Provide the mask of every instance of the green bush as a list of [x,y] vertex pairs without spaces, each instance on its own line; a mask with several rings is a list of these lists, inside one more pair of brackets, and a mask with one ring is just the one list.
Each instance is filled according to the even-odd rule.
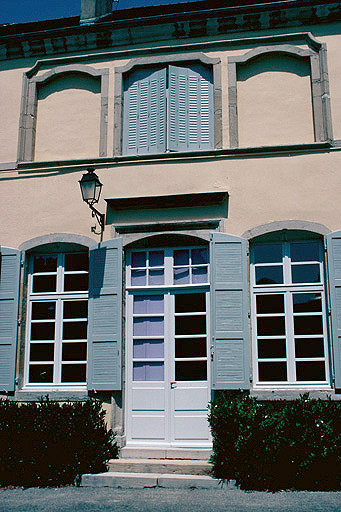
[[209,419],[213,437],[213,454],[211,459],[214,476],[221,479],[233,480],[244,489],[273,490],[285,489],[314,490],[338,490],[340,486],[341,439],[341,402],[329,400],[318,400],[310,399],[308,393],[293,401],[276,401],[261,403],[245,394],[237,393],[221,392],[210,406]]
[[50,401],[47,396],[38,403],[28,403],[22,404],[7,400],[0,400],[0,485],[41,486],[55,486],[69,484],[79,481],[80,475],[87,473],[94,473],[106,471],[108,459],[117,457],[117,447],[114,441],[114,435],[111,430],[107,430],[104,421],[104,412],[99,401],[91,400],[83,402],[68,402],[62,404]]

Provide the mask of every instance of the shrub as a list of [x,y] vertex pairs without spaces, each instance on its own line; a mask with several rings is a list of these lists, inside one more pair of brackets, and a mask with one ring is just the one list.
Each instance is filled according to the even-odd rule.
[[114,441],[114,433],[106,428],[100,401],[90,400],[84,402],[64,403],[51,402],[47,397],[38,403],[28,403],[22,404],[7,400],[0,400],[0,485],[41,486],[54,486],[72,484],[79,479],[83,473],[94,473],[106,471],[108,459],[117,457],[117,447]]
[[214,476],[221,479],[234,479],[238,485],[245,489],[272,490],[286,489],[327,490],[340,489],[341,437],[340,402],[330,400],[318,400],[310,399],[308,393],[293,401],[277,401],[262,403],[242,393],[221,392],[210,406],[209,420],[213,437],[213,454],[211,459]]

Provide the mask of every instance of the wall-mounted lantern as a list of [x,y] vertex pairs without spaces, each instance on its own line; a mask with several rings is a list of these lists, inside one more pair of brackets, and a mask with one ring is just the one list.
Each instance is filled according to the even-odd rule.
[[92,217],[96,217],[99,224],[101,230],[100,233],[97,233],[93,227],[92,231],[97,234],[101,235],[101,240],[102,242],[104,228],[105,224],[105,215],[99,212],[93,205],[98,203],[100,196],[102,188],[102,184],[94,171],[94,168],[87,168],[87,173],[83,174],[81,180],[79,180],[82,197],[83,201],[87,203],[92,212]]

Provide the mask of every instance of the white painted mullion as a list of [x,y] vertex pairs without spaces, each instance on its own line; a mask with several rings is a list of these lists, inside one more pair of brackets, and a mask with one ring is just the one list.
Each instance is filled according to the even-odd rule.
[[61,298],[56,300],[55,338],[55,342],[54,363],[54,384],[61,384],[61,368],[62,346],[62,337],[63,315],[63,302]]

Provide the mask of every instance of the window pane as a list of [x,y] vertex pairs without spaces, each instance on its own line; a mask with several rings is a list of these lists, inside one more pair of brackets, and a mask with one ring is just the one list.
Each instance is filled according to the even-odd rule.
[[204,264],[208,263],[208,252],[207,248],[201,248],[199,249],[192,249],[192,254],[191,252],[192,258],[192,263],[193,265]]
[[198,316],[179,316],[175,317],[175,335],[200,334],[206,334],[206,316],[202,315]]
[[154,314],[163,313],[164,309],[164,295],[134,295],[134,301],[133,310],[134,314]]
[[310,264],[304,265],[292,265],[291,269],[292,271],[292,283],[315,283],[320,282],[320,264]]
[[270,295],[256,295],[257,312],[258,314],[275,313],[284,313],[284,295],[276,294],[277,295],[272,294]]
[[132,267],[136,268],[137,267],[145,267],[146,265],[146,252],[133,252],[132,255]]
[[164,271],[160,269],[161,270],[150,270],[149,273],[149,285],[163,285],[164,283]]
[[34,266],[33,273],[50,272],[56,272],[57,268],[57,256],[48,256],[40,255],[34,257]]
[[313,362],[296,362],[296,375],[298,381],[325,381],[325,363],[322,361],[315,361]]
[[66,254],[65,257],[65,270],[68,271],[80,271],[84,270],[87,271],[89,266],[88,261],[88,255],[87,253],[84,253],[80,254]]
[[263,267],[256,267],[256,285],[261,285],[282,284],[283,282],[283,273],[282,266],[267,266]]
[[192,312],[206,312],[206,302],[205,293],[190,293],[188,294],[179,294],[175,295],[175,313]]
[[161,362],[133,362],[133,381],[164,381],[164,364]]
[[303,293],[301,294],[293,294],[293,310],[295,313],[300,312],[312,312],[316,311],[321,312],[322,310],[321,293]]
[[207,365],[206,361],[175,361],[175,381],[190,381],[207,380]]
[[258,358],[286,358],[286,339],[268,339],[266,340],[258,340]]
[[162,317],[147,317],[143,318],[134,318],[133,332],[134,336],[163,336],[164,332],[164,321]]
[[207,267],[193,267],[192,270],[192,283],[195,284],[206,283],[208,279],[208,272]]
[[87,300],[84,300],[80,301],[64,301],[64,311],[63,313],[64,319],[75,318],[87,318],[88,310],[88,302]]
[[29,372],[29,382],[32,383],[49,383],[53,382],[53,365],[45,365],[41,364],[43,365],[30,365]]
[[294,334],[322,334],[323,332],[322,316],[294,316]]
[[63,383],[68,382],[80,382],[82,383],[86,381],[86,364],[68,364],[64,365],[63,363],[62,368],[62,377],[61,379]]
[[174,265],[176,266],[185,265],[189,265],[189,250],[174,250]]
[[265,244],[263,245],[254,245],[254,257],[255,263],[278,263],[282,261],[282,244]]
[[146,284],[146,271],[144,270],[132,270],[131,275],[131,285],[134,286],[145,286]]
[[55,317],[55,302],[33,302],[32,305],[32,319],[34,320],[39,319],[43,320],[44,319],[54,319]]
[[30,346],[30,361],[53,361],[54,359],[54,343],[31,343]]
[[258,366],[259,368],[259,382],[273,381],[271,382],[287,381],[287,370],[285,362],[259,362]]
[[87,343],[74,343],[70,342],[72,343],[63,343],[62,348],[62,360],[65,361],[82,361],[87,359]]
[[31,340],[54,340],[55,332],[55,323],[53,322],[35,322],[31,324]]
[[55,292],[56,290],[56,275],[37,275],[33,277],[33,291],[34,293]]
[[70,275],[65,275],[64,278],[64,291],[84,291],[88,290],[88,274],[72,274]]
[[63,322],[63,338],[64,340],[73,339],[86,339],[87,337],[87,322],[85,321],[81,321],[79,322]]
[[324,349],[323,338],[295,338],[295,352],[296,358],[324,357]]
[[183,338],[175,340],[175,358],[194,357],[206,357],[206,338]]
[[278,335],[285,335],[285,317],[257,317],[257,332],[258,336],[273,335],[273,336]]
[[140,340],[134,340],[133,345],[133,358],[164,358],[164,343],[163,339],[151,340],[144,340],[138,339]]
[[320,261],[319,248],[320,245],[319,242],[302,242],[298,243],[290,243],[291,260],[295,262],[310,261]]
[[189,269],[187,268],[178,268],[174,269],[174,284],[189,284]]
[[162,251],[150,251],[149,254],[149,266],[152,267],[159,266],[163,266],[164,264],[164,252]]

